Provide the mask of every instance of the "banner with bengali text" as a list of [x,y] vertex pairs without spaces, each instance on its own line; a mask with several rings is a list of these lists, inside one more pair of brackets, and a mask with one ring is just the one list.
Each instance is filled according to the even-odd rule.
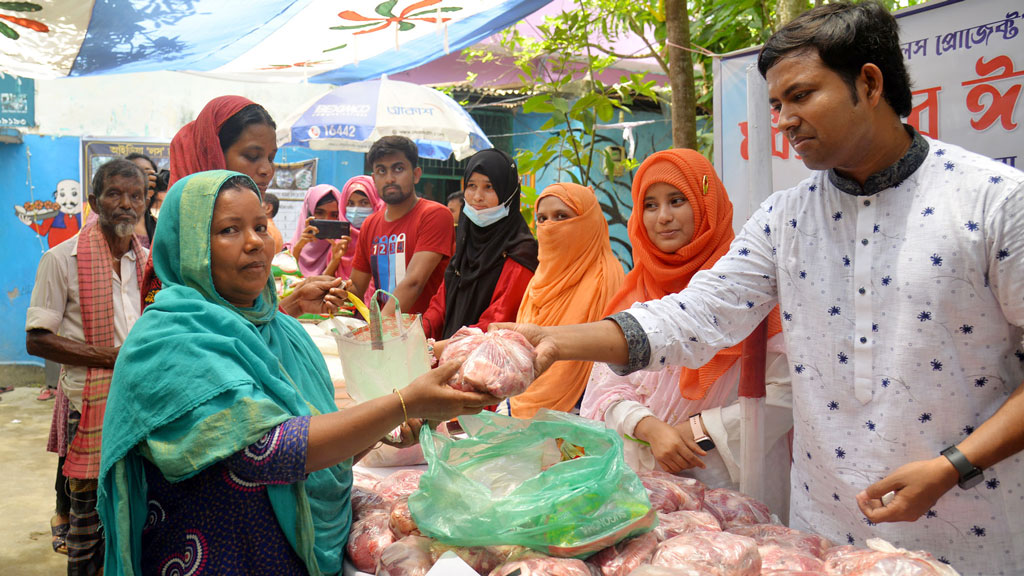
[[[1018,109],[1024,82],[1024,7],[1019,0],[948,0],[895,12],[900,26],[903,50],[912,82],[913,111],[906,121],[926,136],[960,146],[1019,168],[1024,167],[1024,130]],[[756,205],[748,189],[746,73],[748,66],[755,66],[759,47],[718,57],[715,63],[715,165],[735,205],[734,227],[738,230],[751,213],[748,207]],[[809,174],[783,134],[773,127],[772,141],[773,189],[778,190],[793,186]]]

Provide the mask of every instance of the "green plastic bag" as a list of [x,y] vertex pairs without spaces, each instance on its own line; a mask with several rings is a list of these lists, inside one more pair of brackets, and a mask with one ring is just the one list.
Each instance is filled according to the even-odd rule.
[[533,420],[519,420],[488,412],[458,418],[468,437],[464,439],[448,438],[422,428],[421,442],[428,469],[420,480],[419,489],[409,497],[409,509],[421,532],[446,544],[461,546],[522,545],[553,556],[582,558],[636,534],[651,530],[657,523],[656,511],[652,509],[645,489],[634,472],[624,462],[620,436],[595,422],[561,412],[541,410]]

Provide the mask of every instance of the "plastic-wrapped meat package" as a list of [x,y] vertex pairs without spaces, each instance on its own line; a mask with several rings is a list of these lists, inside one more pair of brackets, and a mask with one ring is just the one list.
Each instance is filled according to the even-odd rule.
[[418,489],[420,478],[424,472],[423,470],[400,470],[379,481],[376,490],[386,501],[393,502],[403,497],[407,497]]
[[705,491],[704,508],[718,519],[723,530],[728,530],[734,526],[752,524],[767,524],[771,522],[771,514],[767,506],[739,492],[723,488]]
[[390,511],[390,528],[397,538],[401,538],[411,535],[420,535],[417,525],[411,514],[408,503],[408,497],[401,497],[392,504]]
[[833,546],[832,542],[822,536],[793,529],[781,525],[771,524],[755,524],[749,525],[734,526],[728,529],[729,532],[753,538],[760,545],[775,545],[786,548],[794,548],[818,558],[822,558],[827,550]]
[[701,570],[707,576],[759,576],[761,571],[761,561],[756,542],[750,538],[724,532],[695,532],[674,537],[659,544],[650,563],[657,566],[682,567]]
[[656,478],[673,483],[679,489],[677,493],[680,499],[679,510],[701,510],[705,496],[706,490],[706,486],[698,480],[684,476],[680,476],[659,470],[651,470],[637,474],[641,479],[648,478]]
[[377,566],[376,576],[424,576],[433,565],[435,560],[431,553],[431,539],[420,536],[408,536],[396,541],[386,548],[380,556],[380,560]]
[[381,512],[368,515],[352,524],[346,549],[347,555],[358,570],[365,572],[373,572],[384,550],[396,540],[389,527],[389,514]]
[[801,550],[771,544],[758,546],[761,558],[762,576],[775,575],[789,575],[795,572],[801,574],[816,574],[820,576],[825,576],[824,567],[824,562],[818,558]]
[[389,509],[389,505],[380,494],[375,491],[370,490],[353,485],[350,493],[350,497],[353,519],[357,520],[362,518],[373,512],[387,512]]
[[679,535],[692,532],[709,531],[722,531],[718,521],[711,513],[701,510],[696,511],[686,510],[667,513],[658,513],[659,522],[653,533],[660,542]]
[[489,576],[595,576],[595,574],[586,563],[580,560],[564,558],[535,558],[510,562],[503,565],[491,572]]
[[658,540],[651,531],[639,536],[622,541],[617,544],[604,549],[587,559],[587,563],[598,569],[603,576],[627,576],[636,568],[648,562],[657,546]]
[[477,328],[463,327],[452,336],[440,359],[442,363],[453,358],[464,361],[459,370],[447,383],[454,388],[466,391],[478,391],[501,398],[505,398],[522,393],[534,380],[533,362],[535,358],[534,348],[525,337],[515,331],[501,330],[485,333]]
[[352,468],[353,482],[353,486],[356,487],[371,491],[375,491],[380,479],[379,477],[373,474],[357,468]]
[[631,572],[628,576],[705,576],[705,572],[699,569],[682,567],[677,567],[655,566],[649,564],[643,565]]
[[701,506],[700,501],[694,499],[692,495],[675,482],[663,478],[647,475],[639,475],[641,481],[647,490],[652,508],[660,512],[668,513],[683,510],[699,510]]
[[911,551],[897,548],[888,542],[880,539],[873,538],[866,541],[868,548],[857,548],[850,546],[838,546],[831,549],[825,554],[825,575],[830,576],[958,576],[958,572],[950,566],[942,563],[925,551]]

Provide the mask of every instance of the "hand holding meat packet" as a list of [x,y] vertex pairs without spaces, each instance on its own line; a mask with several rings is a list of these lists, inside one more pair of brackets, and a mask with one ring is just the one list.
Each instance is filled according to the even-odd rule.
[[524,336],[511,330],[498,330],[486,333],[477,328],[463,327],[454,334],[444,349],[440,362],[456,359],[463,361],[462,367],[447,383],[457,390],[483,392],[502,399],[522,393],[534,380],[533,364],[535,357],[534,348]]

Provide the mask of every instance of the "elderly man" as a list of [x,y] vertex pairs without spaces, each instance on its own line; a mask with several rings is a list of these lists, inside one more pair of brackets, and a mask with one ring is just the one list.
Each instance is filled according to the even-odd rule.
[[139,281],[147,253],[133,233],[144,208],[146,197],[146,178],[141,169],[129,160],[114,159],[99,167],[93,179],[88,200],[96,216],[77,236],[47,251],[41,258],[26,320],[26,346],[29,353],[63,364],[59,388],[67,400],[67,416],[59,421],[57,435],[66,453],[63,470],[70,487],[70,530],[66,537],[69,575],[94,574],[102,572],[104,547],[100,523],[96,511],[96,480],[99,471],[101,436],[105,404],[111,375],[120,345],[139,316],[141,309]]
[[895,20],[878,4],[833,3],[807,12],[776,33],[764,46],[758,60],[782,129],[813,174],[806,181],[768,197],[713,269],[697,274],[683,292],[641,304],[595,324],[552,328],[518,327],[538,345],[538,369],[560,359],[603,360],[629,371],[669,364],[697,367],[750,333],[775,305],[779,303],[792,373],[794,426],[791,523],[839,542],[862,545],[867,537],[882,537],[904,548],[928,550],[965,574],[1024,574],[1024,460],[1019,453],[1024,447],[1024,298],[1024,173],[944,142],[927,139],[899,120],[911,111],[911,95]]

